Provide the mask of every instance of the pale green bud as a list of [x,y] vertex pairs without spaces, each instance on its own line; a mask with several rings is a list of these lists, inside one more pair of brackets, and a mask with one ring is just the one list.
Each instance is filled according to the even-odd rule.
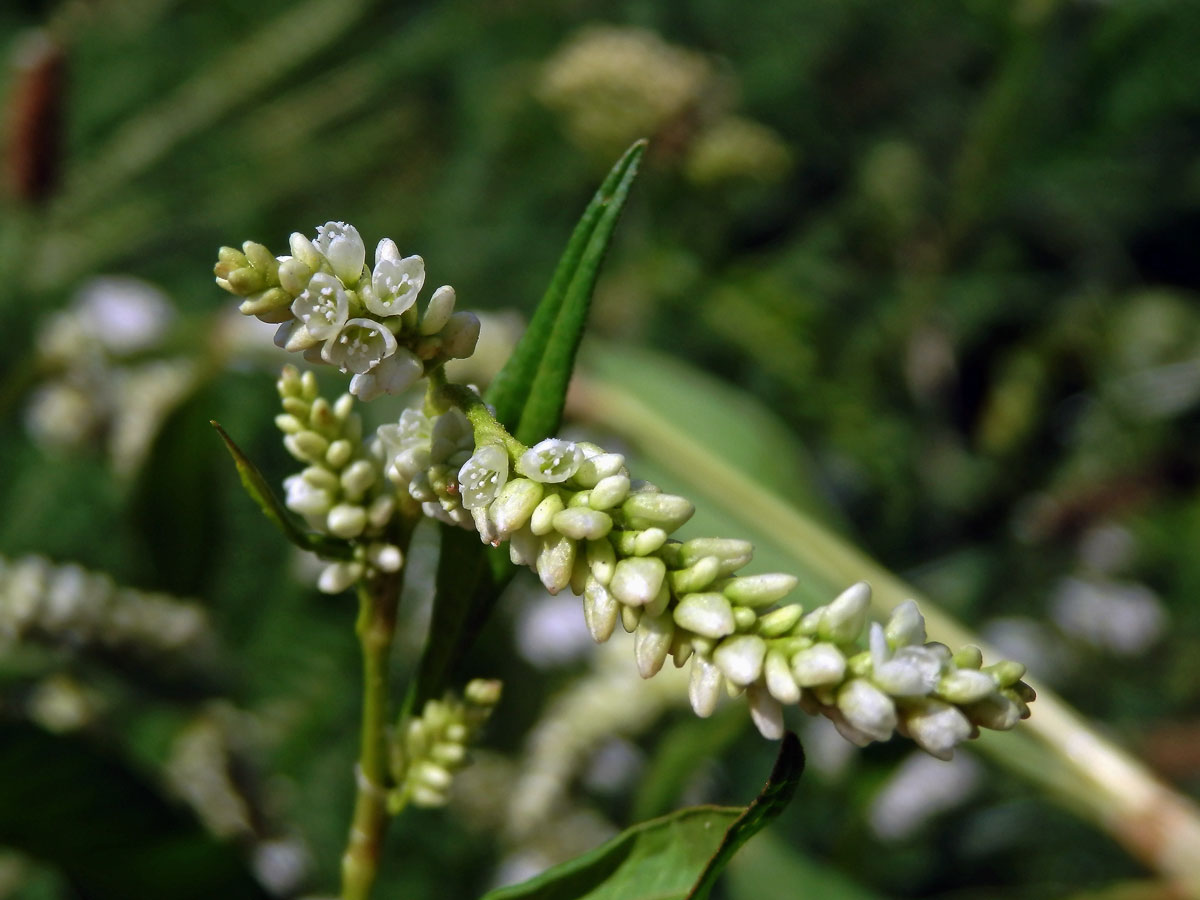
[[777,740],[782,738],[784,733],[782,705],[763,685],[755,683],[747,686],[747,700],[752,720],[762,736],[769,740]]
[[514,565],[530,567],[535,566],[538,555],[541,549],[541,538],[533,533],[528,527],[523,527],[509,536],[509,551],[510,559]]
[[996,691],[996,684],[989,674],[973,669],[957,669],[943,676],[937,687],[937,694],[949,702],[956,704],[970,704],[984,699]]
[[285,447],[294,458],[303,461],[318,464],[322,462],[329,446],[329,442],[316,432],[309,430],[304,430],[296,433],[285,435],[283,442]]
[[637,530],[659,527],[670,533],[684,524],[693,514],[696,508],[685,498],[674,495],[658,493],[636,493],[628,496],[621,506],[621,511],[628,529]]
[[576,548],[573,540],[561,534],[552,534],[542,538],[542,548],[537,557],[536,568],[539,577],[548,592],[555,595],[569,584],[575,559]]
[[307,421],[311,408],[311,404],[299,397],[293,396],[286,396],[282,398],[281,404],[286,414],[297,420],[302,422]]
[[346,466],[354,456],[356,448],[350,440],[344,439],[332,441],[325,455],[325,461],[332,469],[339,470]]
[[757,575],[734,577],[722,587],[722,592],[736,604],[756,609],[769,606],[786,596],[797,585],[797,577],[780,573],[770,573]]
[[905,708],[903,718],[906,733],[923,749],[940,760],[950,760],[957,745],[972,737],[975,729],[962,712],[955,707],[937,700],[927,699]]
[[474,353],[480,333],[481,324],[477,316],[469,312],[456,312],[450,316],[440,333],[443,342],[442,347],[444,354],[452,359],[466,359]]
[[489,516],[502,538],[523,527],[530,519],[534,510],[543,498],[544,489],[541,484],[526,478],[517,478],[507,482],[500,490],[495,500],[489,508]]
[[587,557],[590,570],[594,578],[601,584],[607,587],[610,583],[616,566],[616,559],[615,552],[611,544],[606,538],[602,540],[589,542],[587,546]]
[[570,495],[566,504],[567,508],[589,508],[590,491],[582,490]]
[[964,714],[975,725],[995,730],[1010,730],[1023,718],[1021,706],[1005,693],[996,692],[981,700],[961,707]]
[[845,590],[831,603],[825,608],[817,631],[823,640],[841,644],[851,643],[857,640],[866,625],[871,594],[870,586],[865,582],[858,582]]
[[749,631],[757,624],[758,620],[757,613],[753,610],[746,607],[734,606],[733,611],[735,626],[738,631]]
[[715,709],[720,697],[723,679],[720,669],[710,661],[697,654],[692,657],[692,663],[689,682],[689,700],[696,715],[705,718],[711,716]]
[[982,667],[983,655],[981,650],[978,646],[967,644],[954,653],[952,658],[955,666],[961,669],[974,669],[978,670]]
[[749,562],[753,554],[753,545],[747,541],[735,539],[713,538],[695,538],[680,545],[680,562],[682,566],[690,566],[708,555],[716,558],[720,561],[719,574],[728,575]]
[[713,653],[713,660],[732,684],[740,686],[745,686],[757,681],[761,674],[767,649],[765,641],[759,636],[740,634],[725,638],[719,643]]
[[298,352],[320,345],[321,341],[310,334],[302,321],[294,319],[280,325],[274,336],[274,342],[276,346],[289,352]]
[[801,695],[801,690],[792,674],[786,655],[778,649],[772,649],[767,652],[764,662],[764,678],[767,689],[776,699],[782,703],[791,705],[799,702]]
[[279,287],[272,287],[249,295],[239,306],[239,312],[245,315],[256,316],[266,323],[287,323],[294,317],[290,308],[292,302],[291,296]]
[[553,519],[558,513],[564,509],[564,504],[560,494],[552,493],[545,496],[534,509],[530,521],[530,528],[534,534],[541,536],[549,534],[554,530]]
[[455,308],[456,296],[454,289],[447,285],[435,290],[428,303],[419,325],[419,333],[426,336],[434,335],[440,332],[448,321]]
[[307,467],[300,473],[300,477],[306,482],[313,487],[328,491],[334,491],[338,489],[340,483],[337,476],[326,468],[315,465]]
[[1026,672],[1026,668],[1023,664],[1010,660],[1004,660],[983,668],[982,671],[990,675],[1000,687],[1005,688],[1010,687],[1020,681]]
[[361,563],[348,561],[333,563],[325,567],[318,579],[317,586],[322,593],[333,594],[342,592],[351,586],[362,576],[364,569]]
[[553,528],[560,533],[577,540],[597,540],[605,537],[613,527],[612,519],[606,513],[588,508],[569,508],[556,513],[552,520]]
[[403,554],[399,547],[388,543],[376,542],[368,547],[366,557],[368,562],[377,569],[386,572],[398,572],[403,564]]
[[373,500],[367,508],[367,516],[369,524],[376,528],[383,528],[391,519],[395,512],[396,502],[394,495],[384,494]]
[[902,646],[893,653],[886,639],[883,627],[878,623],[871,623],[869,640],[872,668],[871,677],[875,684],[894,697],[924,696],[930,692],[938,682],[942,673],[942,658],[937,652],[922,646]]
[[[277,428],[286,434],[295,434],[305,430],[307,426],[302,419],[290,413],[284,413],[276,416],[274,422]],[[307,417],[307,408],[303,414]]]
[[846,658],[836,646],[828,643],[818,643],[809,648],[799,651],[792,657],[791,668],[798,685],[802,687],[837,684],[843,679],[847,666]]
[[663,585],[666,572],[666,567],[662,560],[655,557],[639,557],[619,560],[616,565],[609,589],[620,602],[632,606],[643,606],[654,601]]
[[761,636],[768,638],[778,638],[790,633],[799,622],[803,615],[803,607],[798,604],[790,604],[765,614],[757,619],[756,629]]
[[642,616],[635,634],[635,658],[640,675],[644,678],[652,677],[662,668],[672,644],[675,627],[669,616],[655,616],[648,613]]
[[732,608],[727,598],[717,592],[685,594],[674,609],[673,616],[676,624],[700,636],[715,639],[722,638],[733,633],[736,627]]
[[608,640],[615,628],[621,605],[597,579],[592,578],[585,585],[583,597],[583,605],[585,620],[590,633],[596,643],[602,643]]
[[893,611],[886,626],[885,633],[888,644],[893,648],[912,645],[923,645],[926,640],[926,630],[924,618],[914,600],[909,599],[896,607]]
[[664,579],[655,598],[648,604],[644,607],[646,614],[654,616],[660,616],[666,611],[670,604],[671,598],[671,594],[665,579]]
[[327,527],[331,535],[345,539],[357,538],[363,531],[367,523],[366,511],[361,506],[349,504],[339,504],[329,511],[327,518]]
[[623,473],[625,459],[621,454],[600,452],[583,460],[573,477],[574,482],[584,488],[593,488],[597,486],[605,479]]
[[296,232],[289,237],[289,246],[292,256],[303,263],[314,272],[320,269],[324,260],[321,254],[313,243],[303,234]]
[[622,626],[627,633],[634,633],[638,625],[643,614],[643,608],[624,604],[620,604],[620,614]]
[[717,577],[720,569],[721,563],[717,557],[710,556],[701,558],[689,567],[672,571],[670,575],[672,587],[678,595],[703,591],[710,586]]
[[313,270],[301,260],[294,258],[290,258],[279,264],[278,276],[280,285],[292,298],[297,296],[306,290],[314,274]]
[[874,740],[885,741],[890,738],[898,723],[895,705],[889,696],[869,681],[857,677],[846,683],[837,693],[837,707],[850,725]]
[[375,467],[365,459],[360,459],[354,461],[343,470],[340,480],[343,489],[350,498],[354,499],[360,498],[376,483],[377,475]]
[[591,490],[588,502],[593,509],[600,510],[608,510],[624,502],[629,493],[630,482],[628,476],[623,474],[615,474],[601,479]]
[[587,561],[585,552],[579,552],[580,548],[577,546],[569,585],[572,593],[580,597],[584,592],[587,582],[592,579]]

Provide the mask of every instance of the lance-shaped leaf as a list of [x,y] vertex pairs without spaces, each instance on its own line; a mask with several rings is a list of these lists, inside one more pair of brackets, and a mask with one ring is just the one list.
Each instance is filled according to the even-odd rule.
[[233,459],[241,482],[247,493],[267,517],[290,542],[304,550],[311,551],[324,558],[339,559],[350,559],[353,552],[350,543],[303,530],[279,500],[259,470],[216,420],[211,422],[212,426],[216,429]]
[[495,407],[499,421],[519,440],[530,445],[558,430],[568,385],[601,265],[647,144],[643,141],[635,142],[613,167],[581,217],[558,264],[550,284],[512,356],[490,386],[486,399]]
[[483,900],[703,900],[732,855],[784,808],[792,796],[803,769],[804,757],[795,734],[787,733],[768,783],[749,807],[693,807],[635,825],[589,853],[555,867],[526,882],[490,892]]

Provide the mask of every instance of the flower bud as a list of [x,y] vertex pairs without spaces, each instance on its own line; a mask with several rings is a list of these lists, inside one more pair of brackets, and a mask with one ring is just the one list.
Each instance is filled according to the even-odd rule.
[[451,315],[441,331],[443,351],[451,359],[466,359],[474,353],[480,333],[480,321],[474,314],[467,312],[457,312]]
[[886,626],[885,633],[888,644],[893,648],[912,645],[923,645],[927,638],[924,618],[914,600],[910,599],[895,607]]
[[973,669],[977,670],[981,668],[983,657],[982,652],[978,646],[967,644],[954,653],[952,658],[954,665],[961,669]]
[[576,550],[574,540],[562,535],[552,534],[542,538],[542,548],[537,557],[536,565],[537,573],[547,591],[555,595],[569,584],[574,564]]
[[837,684],[843,679],[847,668],[846,658],[836,646],[828,643],[819,643],[798,652],[792,657],[791,665],[792,671],[798,685],[802,687]]
[[573,478],[575,482],[584,488],[596,488],[604,479],[623,473],[625,458],[620,454],[603,452],[599,452],[583,460]]
[[330,510],[327,517],[327,528],[332,535],[345,539],[357,538],[366,527],[366,513],[362,506],[348,504],[339,504]]
[[352,499],[360,499],[376,483],[377,475],[375,466],[370,462],[364,459],[358,459],[348,465],[343,471],[340,479],[343,490]]
[[800,701],[801,690],[792,674],[785,654],[777,649],[772,649],[767,652],[764,662],[764,678],[767,689],[781,703],[792,705]]
[[315,272],[301,260],[294,258],[290,258],[280,263],[278,274],[280,286],[293,297],[297,297],[307,289]]
[[616,559],[612,544],[606,539],[596,541],[589,542],[587,546],[587,558],[591,574],[599,583],[607,587],[610,583],[616,566]]
[[569,508],[556,513],[552,520],[553,527],[558,532],[576,540],[597,540],[605,537],[612,528],[612,519],[605,513],[597,510],[580,508]]
[[674,622],[667,616],[654,616],[647,613],[642,616],[635,634],[635,658],[640,675],[644,678],[650,678],[662,668],[671,646],[675,630]]
[[601,479],[591,490],[588,502],[593,509],[600,510],[608,510],[623,503],[629,493],[630,482],[628,476],[623,474],[616,474]]
[[324,260],[320,252],[308,238],[299,232],[290,234],[289,245],[292,256],[303,263],[314,272],[319,271]]
[[837,693],[837,706],[849,724],[874,740],[885,741],[890,738],[897,724],[897,715],[895,705],[888,695],[865,679],[855,678],[846,683]]
[[786,596],[797,585],[797,577],[780,573],[769,573],[756,575],[735,577],[722,586],[722,592],[735,604],[756,609],[767,607]]
[[1004,660],[983,668],[982,671],[992,676],[998,686],[1005,688],[1010,687],[1020,681],[1026,672],[1026,668],[1023,664],[1010,660]]
[[711,538],[695,538],[680,545],[680,562],[682,566],[689,566],[706,556],[716,557],[720,561],[719,575],[728,575],[749,562],[753,554],[753,545],[747,541],[735,539]]
[[609,589],[620,602],[633,606],[643,606],[655,600],[664,581],[666,568],[662,560],[655,557],[640,557],[618,560]]
[[775,638],[789,634],[803,616],[803,607],[798,604],[790,604],[765,614],[758,618],[755,627],[758,633],[766,638]]
[[689,567],[672,571],[670,575],[672,588],[679,595],[703,591],[710,586],[717,577],[721,566],[720,560],[714,556],[707,556],[699,559]]
[[703,718],[711,716],[715,709],[720,696],[723,681],[720,669],[710,661],[697,654],[693,656],[689,682],[689,700],[696,715]]
[[926,699],[904,711],[904,725],[909,737],[930,754],[942,760],[950,760],[957,745],[970,738],[974,729],[964,714],[955,707],[937,700]]
[[363,567],[361,563],[355,562],[336,562],[325,567],[318,579],[317,586],[322,593],[333,594],[342,592],[354,584],[363,575]]
[[733,611],[728,599],[718,593],[693,593],[684,595],[674,609],[673,616],[676,624],[700,636],[716,639],[732,634],[735,629]]
[[820,622],[818,633],[823,640],[841,644],[851,643],[857,640],[866,625],[871,592],[869,585],[865,582],[858,582],[845,590],[831,603],[825,607]]
[[329,446],[329,442],[316,432],[309,430],[305,430],[286,435],[283,440],[284,446],[292,456],[300,461],[319,464],[324,458]]
[[456,296],[454,289],[448,285],[439,287],[435,290],[428,303],[419,325],[419,333],[426,336],[431,336],[439,333],[447,323],[455,308]]
[[766,644],[760,636],[740,634],[728,637],[721,641],[713,652],[713,660],[732,684],[742,686],[750,685],[760,677],[767,649]]
[[546,495],[538,504],[531,515],[530,526],[533,533],[540,536],[548,534],[553,531],[553,520],[555,515],[565,508],[561,497],[557,492]]
[[489,515],[502,539],[527,524],[535,509],[542,499],[544,490],[541,484],[526,478],[516,478],[505,483],[488,509]]
[[685,498],[674,495],[658,493],[635,493],[628,496],[621,506],[621,511],[628,529],[637,530],[658,527],[670,533],[684,524],[694,514],[695,507]]
[[599,581],[592,577],[585,585],[583,604],[585,620],[590,633],[596,643],[602,643],[608,640],[615,628],[621,605]]
[[937,687],[937,694],[948,702],[961,705],[977,702],[989,696],[996,691],[996,684],[989,674],[973,669],[956,669],[941,678]]
[[783,722],[783,711],[780,703],[762,684],[752,684],[747,687],[747,700],[752,720],[762,736],[769,740],[777,740],[782,738],[784,733]]

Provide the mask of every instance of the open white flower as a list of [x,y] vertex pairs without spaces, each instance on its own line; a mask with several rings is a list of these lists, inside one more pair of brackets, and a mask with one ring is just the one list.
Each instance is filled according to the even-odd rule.
[[385,258],[378,262],[372,275],[371,290],[362,292],[364,303],[371,312],[384,317],[399,315],[412,307],[424,282],[425,276],[424,262],[420,256],[410,256],[399,260]]
[[583,460],[583,452],[575,443],[559,439],[548,438],[526,451],[517,463],[517,469],[523,475],[536,481],[546,483],[562,483],[575,474]]
[[304,325],[310,335],[319,340],[327,340],[338,334],[346,323],[349,312],[348,298],[341,282],[335,277],[327,273],[317,273],[312,276],[307,286],[292,303],[292,312]]
[[503,447],[495,444],[487,444],[476,449],[472,456],[461,468],[458,475],[463,506],[469,509],[485,507],[493,502],[508,479],[509,469],[509,457]]
[[365,403],[384,393],[399,394],[407,390],[421,378],[424,372],[424,365],[412,352],[405,348],[398,348],[393,354],[365,373],[353,375],[348,390]]
[[361,276],[365,260],[365,246],[356,228],[343,222],[328,222],[317,229],[316,247],[328,261],[334,273],[348,287],[353,288],[358,282]]
[[368,372],[396,351],[397,343],[393,334],[379,322],[365,318],[355,318],[347,321],[340,332],[327,340],[321,350],[321,356],[324,361],[346,371],[361,374]]

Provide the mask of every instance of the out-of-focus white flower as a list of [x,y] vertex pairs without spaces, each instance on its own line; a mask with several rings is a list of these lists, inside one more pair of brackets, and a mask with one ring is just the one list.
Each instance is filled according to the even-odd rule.
[[166,295],[156,287],[140,279],[124,276],[106,276],[92,279],[83,285],[74,302],[74,309],[87,333],[111,352],[120,355],[143,350],[153,346],[161,340],[174,318],[174,312]]

